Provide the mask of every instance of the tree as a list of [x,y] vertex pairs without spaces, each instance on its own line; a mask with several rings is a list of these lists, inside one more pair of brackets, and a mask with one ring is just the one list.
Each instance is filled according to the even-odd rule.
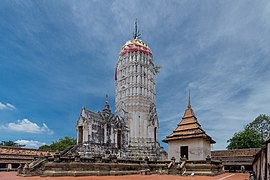
[[51,145],[44,145],[39,147],[39,149],[44,150],[55,150],[62,151],[71,146],[72,146],[76,144],[76,139],[69,137],[65,137],[60,139],[59,140],[59,141],[54,142],[53,141]]
[[245,126],[244,130],[239,132],[235,133],[232,138],[227,141],[229,144],[226,149],[235,149],[254,148],[259,148],[263,146],[264,142],[268,136],[270,131],[270,117],[263,114],[261,114],[253,121]]
[[26,145],[23,145],[16,143],[12,141],[2,141],[2,143],[0,143],[0,146],[4,146],[17,147],[23,147]]
[[261,138],[260,134],[253,129],[247,128],[243,129],[245,130],[235,133],[233,137],[227,141],[229,144],[227,147],[227,149],[231,150],[232,149],[236,149],[253,148],[257,148],[262,146],[263,142],[261,139]]
[[50,146],[48,145],[43,145],[38,148],[41,150],[49,151],[52,150]]
[[252,122],[247,125],[248,128],[253,129],[260,134],[261,140],[267,140],[265,139],[269,136],[270,130],[270,117],[265,115],[266,114],[262,114],[260,115]]

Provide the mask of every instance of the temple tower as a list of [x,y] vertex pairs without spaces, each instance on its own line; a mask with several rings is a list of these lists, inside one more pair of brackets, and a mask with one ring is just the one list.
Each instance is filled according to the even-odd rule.
[[137,28],[137,23],[135,23],[135,30],[133,34],[133,39],[128,41],[122,46],[116,66],[115,74],[116,114],[124,119],[128,129],[128,148],[132,150],[133,156],[139,156],[142,152],[151,153],[145,150],[158,148],[157,147],[158,120],[156,110],[156,72],[156,67],[153,60],[153,56],[151,50],[148,45],[141,40],[139,32]]

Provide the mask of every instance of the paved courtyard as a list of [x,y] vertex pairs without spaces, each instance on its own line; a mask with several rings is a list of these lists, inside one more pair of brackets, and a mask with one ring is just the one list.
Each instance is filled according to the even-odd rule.
[[0,172],[0,180],[108,180],[138,180],[187,180],[248,180],[249,178],[249,174],[237,173],[227,173],[217,176],[213,177],[201,176],[192,176],[186,177],[167,175],[139,175],[119,176],[96,176],[76,177],[20,177],[16,176],[16,172]]

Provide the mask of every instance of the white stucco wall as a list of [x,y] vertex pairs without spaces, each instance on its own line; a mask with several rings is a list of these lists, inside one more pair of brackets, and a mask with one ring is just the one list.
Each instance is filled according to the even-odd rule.
[[188,156],[189,160],[205,160],[208,155],[211,155],[211,149],[210,142],[207,141],[201,138],[192,138],[194,139],[181,140],[177,140],[168,142],[168,160],[169,160],[173,157],[175,157],[177,162],[180,160],[180,147],[183,146],[188,146]]

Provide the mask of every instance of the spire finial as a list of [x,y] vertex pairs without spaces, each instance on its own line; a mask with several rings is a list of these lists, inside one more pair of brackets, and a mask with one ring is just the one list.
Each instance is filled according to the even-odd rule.
[[189,90],[188,103],[188,108],[190,109],[191,108],[190,99],[190,88]]
[[141,34],[139,32],[137,25],[137,20],[136,18],[135,25],[135,29],[133,33],[133,38],[135,39],[139,39]]
[[108,95],[106,93],[106,104],[108,104]]
[[108,101],[108,95],[106,95],[106,100],[105,105],[103,111],[104,113],[104,111],[109,112],[111,112],[110,107]]

